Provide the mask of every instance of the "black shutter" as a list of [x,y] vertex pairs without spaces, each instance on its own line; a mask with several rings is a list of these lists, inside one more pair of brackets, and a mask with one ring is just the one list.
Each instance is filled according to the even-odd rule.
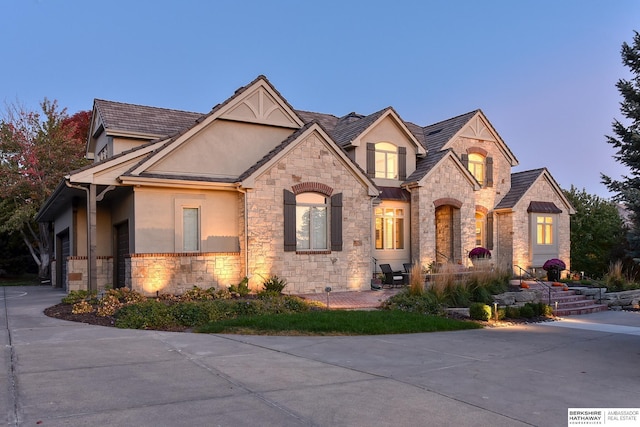
[[486,187],[493,187],[493,161],[492,157],[487,157],[486,160]]
[[330,217],[331,225],[331,251],[342,251],[343,246],[342,231],[342,193],[338,193],[331,196],[331,219]]
[[296,199],[294,193],[291,192],[285,189],[283,195],[284,193],[284,251],[295,251],[297,246],[296,235]]
[[486,243],[487,247],[486,248],[490,250],[493,250],[494,243],[493,238],[493,228],[494,218],[493,213],[489,213],[486,218],[487,223],[486,226]]
[[367,163],[367,167],[366,171],[368,176],[372,178],[375,177],[375,144],[371,143],[367,143],[367,157],[366,161]]
[[398,150],[398,178],[401,182],[406,180],[406,156],[407,152],[406,147],[399,147]]
[[468,169],[469,167],[469,161],[468,154],[464,153],[462,154],[461,155],[461,160],[465,168]]

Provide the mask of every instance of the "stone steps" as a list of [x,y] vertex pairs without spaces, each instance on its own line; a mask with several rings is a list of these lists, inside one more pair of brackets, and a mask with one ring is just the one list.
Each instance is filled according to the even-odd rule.
[[549,295],[549,287],[551,288],[550,299],[554,315],[559,316],[566,316],[587,314],[605,311],[608,309],[607,304],[599,304],[593,299],[588,299],[585,295],[577,294],[573,289],[565,290],[561,287],[553,286],[549,283],[547,287],[536,282],[527,282],[529,289],[537,290],[542,292],[542,301],[548,303]]

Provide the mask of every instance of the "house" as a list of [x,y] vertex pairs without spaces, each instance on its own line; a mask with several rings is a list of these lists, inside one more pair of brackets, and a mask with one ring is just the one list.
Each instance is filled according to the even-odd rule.
[[478,245],[492,250],[494,264],[517,270],[540,267],[549,257],[569,261],[569,217],[574,210],[547,169],[511,173],[518,160],[480,109],[425,127],[404,121],[391,106],[369,115],[353,113],[340,117],[294,109],[264,76],[260,76],[205,114],[95,100],[86,154],[94,163],[68,174],[38,212],[37,221],[50,223],[55,237],[55,256],[52,265],[52,284],[69,290],[127,286],[146,294],[179,293],[192,287],[226,287],[248,277],[251,288],[259,288],[264,278],[274,274],[289,281],[286,290],[293,293],[323,292],[328,285],[335,291],[368,289],[376,265],[388,263],[398,270],[403,263],[416,262],[424,266],[451,262],[469,267],[468,252]]

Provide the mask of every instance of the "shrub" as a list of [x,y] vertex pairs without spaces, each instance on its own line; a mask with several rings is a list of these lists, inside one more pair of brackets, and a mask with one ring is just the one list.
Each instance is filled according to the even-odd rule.
[[287,283],[286,279],[280,279],[277,275],[273,275],[265,279],[263,283],[263,287],[264,291],[268,292],[272,292],[281,293],[285,287]]
[[205,290],[194,285],[192,288],[186,291],[181,295],[180,300],[183,301],[199,301],[210,300],[214,298],[213,294],[207,290]]
[[413,295],[408,291],[403,291],[386,300],[382,305],[381,308],[388,310],[397,310],[409,312],[413,312],[423,314],[432,314],[430,315],[442,314],[442,307],[438,302],[436,297],[431,293],[424,293],[421,295]]
[[512,319],[516,319],[520,317],[520,308],[516,306],[507,306],[505,312],[505,317],[508,318]]
[[96,295],[96,291],[78,290],[74,290],[69,292],[66,296],[62,298],[61,302],[65,304],[75,304],[84,300],[88,300],[95,299]]
[[216,319],[210,319],[210,310],[205,309],[207,306],[201,301],[196,302],[190,301],[171,305],[169,308],[169,313],[178,325],[190,327],[202,325],[212,320],[218,320]]
[[97,314],[99,316],[109,316],[113,315],[124,305],[115,295],[111,294],[107,294],[102,298],[98,301]]
[[141,329],[162,329],[176,324],[176,321],[171,314],[168,306],[163,302],[153,299],[149,299],[143,302],[125,306],[116,312],[115,317],[116,317],[115,326],[120,328]]
[[492,311],[490,306],[482,303],[474,303],[470,305],[469,310],[470,317],[475,320],[487,321],[491,318]]
[[519,311],[520,317],[529,319],[530,318],[534,317],[535,314],[534,310],[531,305],[526,305],[522,307],[521,307]]
[[232,294],[237,294],[240,296],[245,296],[249,294],[248,279],[247,277],[244,277],[241,282],[237,285],[233,285],[229,286],[229,292]]
[[84,300],[83,300],[73,304],[72,310],[72,314],[80,314],[89,313],[93,312],[93,306],[86,301]]

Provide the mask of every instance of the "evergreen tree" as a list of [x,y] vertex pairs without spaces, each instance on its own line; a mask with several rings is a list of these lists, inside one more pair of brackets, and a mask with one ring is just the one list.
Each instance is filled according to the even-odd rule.
[[625,66],[629,68],[633,76],[630,80],[621,79],[615,84],[623,99],[620,104],[621,113],[628,120],[624,123],[616,119],[612,125],[614,136],[607,136],[607,142],[617,149],[614,159],[629,169],[629,173],[618,180],[602,175],[602,182],[615,194],[614,199],[623,203],[630,213],[630,218],[632,225],[627,237],[630,251],[629,255],[633,257],[640,257],[640,35],[636,30],[632,44],[623,43],[621,51],[622,61]]

